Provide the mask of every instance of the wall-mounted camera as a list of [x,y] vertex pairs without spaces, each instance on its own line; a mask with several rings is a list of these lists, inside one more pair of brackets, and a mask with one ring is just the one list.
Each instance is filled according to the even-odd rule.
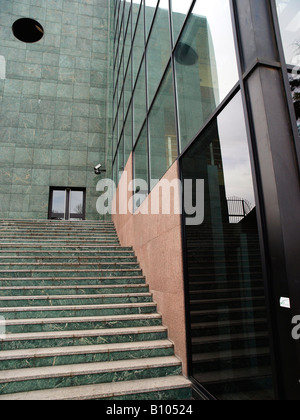
[[94,167],[94,173],[97,175],[101,175],[102,173],[106,173],[106,169],[102,169],[102,165],[100,164],[98,164],[98,165]]

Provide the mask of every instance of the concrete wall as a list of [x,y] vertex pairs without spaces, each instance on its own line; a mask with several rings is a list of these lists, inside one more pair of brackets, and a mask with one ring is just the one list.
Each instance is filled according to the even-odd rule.
[[[105,163],[109,123],[107,112],[107,94],[109,19],[108,0],[0,0],[0,54],[1,58],[0,91],[0,218],[47,218],[49,186],[87,187],[87,218],[91,219],[98,218],[95,205],[97,197],[95,186],[98,179],[93,172],[93,167],[100,161]],[[33,44],[26,44],[16,39],[12,32],[12,24],[22,16],[37,20],[44,28],[45,34],[42,40]]]
[[[184,374],[187,374],[186,332],[185,315],[184,290],[181,227],[181,216],[172,211],[170,215],[160,215],[143,214],[151,204],[152,199],[161,183],[157,184],[155,188],[138,210],[135,214],[120,214],[119,191],[128,191],[128,185],[132,178],[132,155],[127,164],[115,196],[114,203],[118,213],[113,218],[119,237],[122,246],[129,246],[133,247],[155,300],[158,306],[158,310],[163,316],[163,324],[169,328],[169,339],[174,342],[176,355],[183,361]],[[162,179],[171,181],[178,177],[178,165],[176,161]],[[171,197],[171,209],[174,209],[174,199],[178,206],[180,193],[178,189]],[[123,195],[121,207],[124,207],[124,202],[128,203],[132,193],[127,193],[127,200]]]

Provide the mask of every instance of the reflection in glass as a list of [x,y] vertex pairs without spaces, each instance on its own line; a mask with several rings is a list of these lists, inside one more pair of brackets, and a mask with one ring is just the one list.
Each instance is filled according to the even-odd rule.
[[148,103],[151,103],[165,70],[170,57],[170,38],[168,9],[168,5],[164,2],[160,2],[158,10],[150,37],[147,49],[148,86]]
[[71,190],[70,195],[70,201],[69,208],[70,220],[83,220],[84,206],[84,195],[83,191],[75,191]]
[[191,6],[192,2],[192,0],[171,0],[172,8],[172,15],[173,35],[173,39],[175,44],[176,42],[184,22],[187,14]]
[[66,198],[66,191],[64,190],[54,190],[52,194],[52,214],[53,218],[61,219],[65,219]]
[[132,53],[133,59],[133,83],[135,83],[135,81],[141,62],[144,52],[144,15],[143,8],[141,8],[141,12],[140,13],[136,31],[134,40],[133,45]]
[[132,136],[132,107],[130,104],[130,107],[125,124],[124,129],[124,134],[125,152],[124,167],[125,167],[132,151],[132,143],[133,145]]
[[296,117],[298,129],[299,136],[300,138],[300,76],[299,72],[293,74],[289,74],[290,88],[291,86],[292,95]]
[[[241,97],[240,92],[208,127],[182,158],[183,180],[205,180],[204,206],[205,210],[204,223],[198,226],[189,225],[185,226],[188,272],[188,283],[190,306],[192,362],[192,376],[214,396],[221,400],[261,400],[274,398],[272,381],[268,331],[263,278],[255,201],[246,130]],[[246,211],[235,216],[243,202]],[[192,197],[187,198],[196,203],[195,190]],[[191,222],[190,217],[186,214],[186,223]]]
[[134,142],[137,138],[143,123],[146,117],[146,93],[145,70],[145,63],[143,62],[138,78],[134,93]]
[[151,26],[155,12],[158,1],[159,0],[145,0],[145,9],[146,27],[146,37],[148,37],[148,36]]
[[124,138],[123,134],[122,134],[118,150],[118,176],[117,181],[119,182],[124,171]]
[[[135,192],[140,198],[135,201],[135,210],[141,205],[143,201],[146,197],[148,193],[148,189],[146,188],[146,184],[148,187],[148,158],[147,135],[147,129],[146,124],[142,131],[134,152],[134,178],[136,183],[135,188]],[[140,181],[142,181],[142,187]]]
[[282,38],[285,54],[287,64],[300,66],[300,0],[276,0],[277,8],[279,19],[281,31]]
[[238,80],[238,74],[231,18],[229,0],[220,1],[214,0],[207,2],[199,0],[195,4],[184,31],[180,39],[175,52],[176,80],[177,85],[180,129],[180,137],[182,150],[187,146],[211,114],[231,90]]
[[[151,171],[151,180],[160,180],[165,173],[174,162],[176,160],[178,153],[177,148],[174,98],[171,65],[161,86],[150,113],[149,119],[150,137],[150,149]],[[153,182],[151,187],[154,187]]]

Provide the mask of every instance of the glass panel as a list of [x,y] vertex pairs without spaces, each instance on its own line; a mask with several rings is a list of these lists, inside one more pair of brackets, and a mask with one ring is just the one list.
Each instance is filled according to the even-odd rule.
[[134,40],[132,53],[133,57],[133,81],[135,82],[136,77],[140,66],[144,51],[145,46],[144,43],[144,16],[143,9],[142,7],[136,31]]
[[125,40],[124,53],[124,65],[125,71],[126,71],[128,64],[129,57],[130,53],[132,40],[131,39],[131,26],[129,23]]
[[[271,369],[268,328],[263,276],[253,183],[241,94],[239,93],[224,110],[201,135],[182,158],[184,185],[185,220],[189,298],[190,303],[192,376],[213,395],[220,400],[257,400],[274,399]],[[198,220],[189,216],[193,211],[187,212],[187,202],[191,207],[197,203]],[[196,180],[204,180],[204,198],[195,187]],[[193,181],[193,190],[185,187],[188,179]],[[202,223],[202,203],[204,203],[204,222]]]
[[130,106],[130,107],[125,125],[124,133],[125,151],[125,165],[123,166],[126,166],[127,162],[132,151],[132,106]]
[[151,176],[152,181],[151,186],[153,189],[154,185],[153,180],[159,180],[165,173],[177,158],[178,152],[177,148],[176,127],[175,117],[174,98],[172,74],[171,66],[170,66],[156,98],[149,117],[150,137]]
[[211,114],[231,90],[238,80],[238,73],[233,35],[229,0],[212,0],[205,2],[201,1],[196,2],[186,27],[175,51],[175,64],[176,68],[181,145],[183,150],[200,129]]
[[145,75],[145,64],[143,63],[138,79],[135,89],[134,96],[134,142],[137,138],[139,133],[146,116],[146,98]]
[[52,197],[52,211],[51,218],[61,219],[65,219],[66,198],[66,191],[64,190],[53,190]]
[[285,54],[287,64],[295,65],[300,66],[300,0],[276,0],[277,8],[279,19],[281,31],[282,38]]
[[132,90],[131,71],[131,66],[129,63],[129,65],[126,76],[124,88],[124,109],[126,115],[127,111],[132,94]]
[[173,35],[174,43],[176,43],[178,37],[182,27],[192,3],[192,0],[171,0],[172,6],[172,15]]
[[149,104],[151,103],[162,77],[165,69],[170,57],[170,35],[168,17],[168,7],[163,1],[159,6],[152,32],[151,33],[147,50],[148,83],[148,90]]
[[[145,124],[143,129],[134,152],[134,178],[136,182],[135,187],[135,192],[139,194],[139,198],[140,199],[136,200],[135,210],[140,206],[146,197],[148,193],[148,189],[144,188],[148,182],[148,156],[147,149],[148,151],[147,142],[147,129]],[[141,180],[145,186],[139,185]]]
[[289,74],[289,78],[292,94],[297,123],[299,136],[300,138],[300,73],[298,72],[293,73],[295,74]]
[[118,185],[122,175],[124,171],[124,138],[123,133],[121,139],[119,146],[116,159],[117,169],[117,175],[116,179],[117,181],[117,185]]
[[135,31],[135,28],[138,17],[139,10],[140,8],[141,0],[133,0],[132,3],[132,16],[133,32]]
[[69,208],[70,216],[70,220],[83,220],[84,206],[84,195],[83,191],[73,191],[73,189],[70,193],[70,210]]
[[146,37],[148,37],[148,36],[153,19],[158,1],[159,0],[145,0],[145,4],[146,6],[145,10],[146,24]]

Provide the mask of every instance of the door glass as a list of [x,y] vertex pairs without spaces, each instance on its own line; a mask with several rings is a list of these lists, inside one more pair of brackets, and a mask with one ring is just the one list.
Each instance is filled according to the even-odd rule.
[[70,220],[83,220],[83,216],[84,208],[83,210],[84,202],[84,195],[83,191],[72,191],[71,189],[70,194],[70,210],[69,212],[70,216]]
[[189,215],[185,215],[186,224],[185,229],[188,277],[187,278],[191,340],[191,353],[192,377],[212,395],[221,400],[265,400],[274,399],[265,294],[253,181],[241,95],[240,92],[210,125],[205,129],[181,160],[184,181],[191,180],[195,186],[197,180],[204,180],[205,190],[204,197],[198,197],[199,192],[185,187],[184,200],[193,203],[204,202],[204,222],[198,226]]
[[64,190],[53,190],[52,195],[52,200],[51,219],[65,220],[66,197],[66,191]]
[[283,45],[287,64],[298,66],[300,65],[300,0],[276,0],[277,10],[278,14],[282,38]]

